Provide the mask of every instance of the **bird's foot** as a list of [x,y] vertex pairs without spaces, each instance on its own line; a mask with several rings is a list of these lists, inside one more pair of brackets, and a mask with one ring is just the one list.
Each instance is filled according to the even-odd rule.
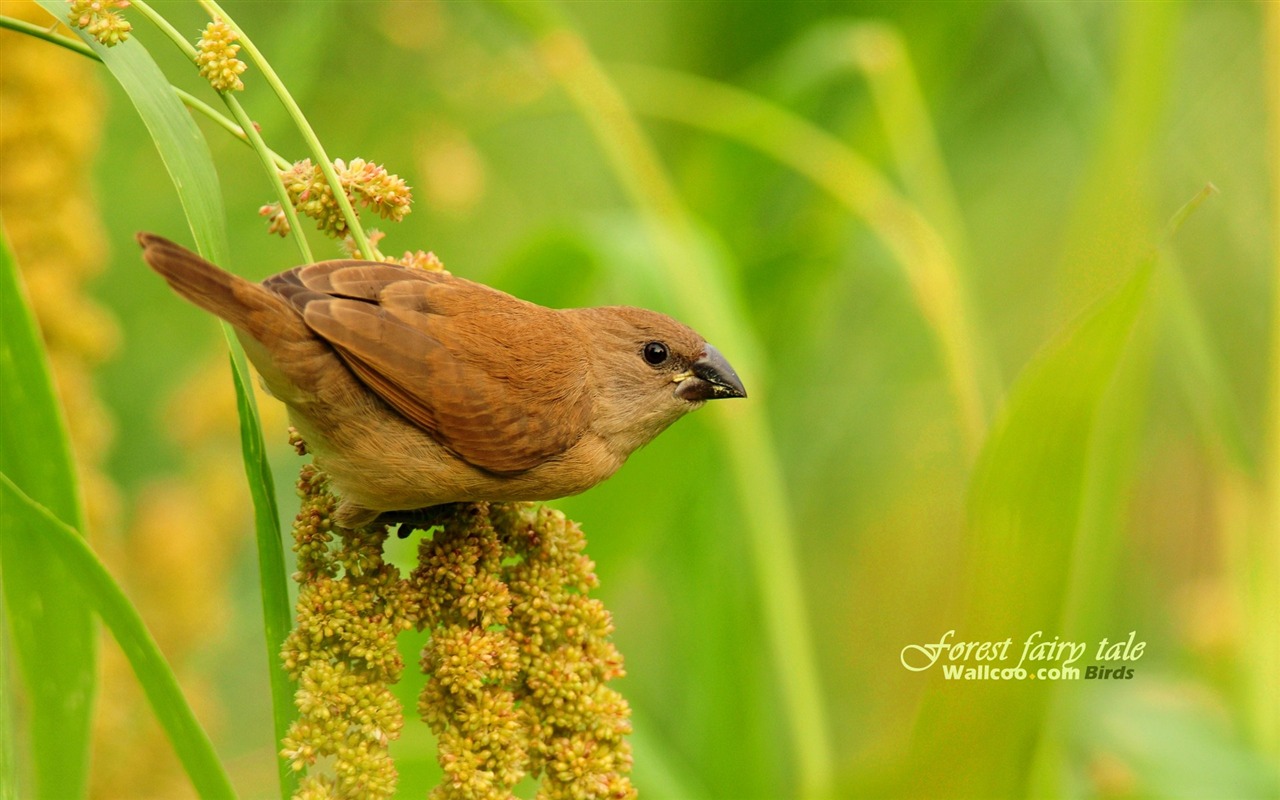
[[466,503],[448,503],[424,508],[381,512],[375,520],[376,524],[395,525],[399,526],[397,533],[399,538],[407,538],[413,530],[427,530],[442,523],[457,512]]

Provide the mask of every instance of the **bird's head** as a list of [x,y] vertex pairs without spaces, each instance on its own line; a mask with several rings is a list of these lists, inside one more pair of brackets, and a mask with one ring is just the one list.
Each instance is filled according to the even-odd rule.
[[587,331],[592,353],[593,383],[596,389],[597,430],[623,446],[627,454],[652,440],[674,421],[712,399],[746,397],[746,391],[736,373],[721,353],[690,328],[660,313],[629,307],[576,309]]

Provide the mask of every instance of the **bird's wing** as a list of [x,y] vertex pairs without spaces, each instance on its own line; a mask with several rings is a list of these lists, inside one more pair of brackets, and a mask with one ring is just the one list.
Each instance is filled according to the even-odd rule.
[[563,314],[519,300],[485,286],[444,274],[368,262],[336,261],[304,266],[269,279],[263,284],[291,302],[314,332],[330,343],[348,366],[377,395],[468,463],[495,474],[514,474],[534,467],[569,448],[585,430],[592,406],[587,387],[587,352]]

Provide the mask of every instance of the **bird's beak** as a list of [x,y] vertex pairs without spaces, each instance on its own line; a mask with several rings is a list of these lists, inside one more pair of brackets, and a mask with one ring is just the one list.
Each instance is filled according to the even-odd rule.
[[745,398],[747,393],[735,371],[714,346],[706,344],[702,357],[692,363],[690,370],[674,377],[678,385],[675,391],[676,395],[689,402],[728,398]]

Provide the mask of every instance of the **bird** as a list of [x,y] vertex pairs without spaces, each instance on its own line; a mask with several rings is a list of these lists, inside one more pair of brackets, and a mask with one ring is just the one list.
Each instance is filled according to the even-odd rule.
[[356,528],[451,503],[552,500],[581,493],[613,475],[629,457],[680,418],[711,400],[747,397],[743,383],[725,357],[693,329],[661,313],[629,306],[550,309],[449,273],[352,258],[296,266],[256,283],[224,270],[181,245],[145,231],[136,235],[145,261],[182,297],[233,326],[266,391],[281,401],[338,499],[332,518],[340,526]]

